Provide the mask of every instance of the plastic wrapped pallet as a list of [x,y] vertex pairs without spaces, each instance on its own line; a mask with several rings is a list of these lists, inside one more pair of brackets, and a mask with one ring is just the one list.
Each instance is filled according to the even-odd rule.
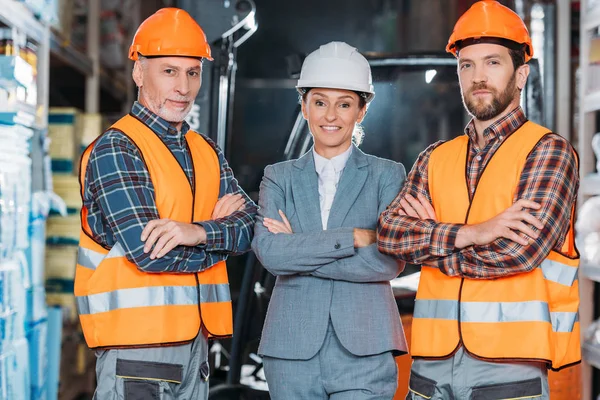
[[46,377],[48,369],[47,347],[48,329],[48,322],[44,320],[38,322],[30,327],[27,337],[29,344],[29,361],[31,384],[31,400],[36,400],[44,398],[46,393]]
[[77,256],[77,246],[65,246],[48,246],[46,250],[46,297],[48,306],[59,306],[65,308],[65,313],[71,321],[76,318],[76,312],[75,299],[73,294],[75,269]]
[[48,136],[50,140],[49,151],[52,162],[52,171],[58,173],[76,174],[78,167],[77,162],[80,152],[81,119],[80,117],[81,113],[78,109],[72,108],[50,108],[48,118]]
[[2,392],[0,395],[2,399],[19,400],[26,400],[30,399],[29,355],[28,341],[24,338],[13,342],[0,356],[0,368],[2,371]]

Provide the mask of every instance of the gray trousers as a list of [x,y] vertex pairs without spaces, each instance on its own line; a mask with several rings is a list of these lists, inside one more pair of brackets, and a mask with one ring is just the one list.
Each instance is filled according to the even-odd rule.
[[461,346],[455,354],[450,358],[442,360],[432,360],[416,359],[412,366],[407,400],[488,400],[527,399],[546,400],[550,399],[546,364],[539,362],[521,362],[517,363],[489,362],[472,357]]
[[293,360],[268,357],[263,358],[265,375],[268,383],[271,400],[318,400],[322,399],[343,400],[391,400],[394,396],[397,386],[397,368],[392,352],[369,356],[356,356],[345,349],[338,339],[330,322],[324,342],[318,353],[312,358],[308,360]]
[[201,332],[192,343],[183,345],[145,348],[100,350],[96,352],[97,359],[96,364],[97,387],[93,399],[98,400],[204,400],[208,398],[208,382],[209,368],[207,360],[207,337],[205,332]]

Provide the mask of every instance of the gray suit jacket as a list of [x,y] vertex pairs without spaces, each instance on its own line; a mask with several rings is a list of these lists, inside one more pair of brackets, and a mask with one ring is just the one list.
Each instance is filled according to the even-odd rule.
[[[322,346],[330,317],[338,339],[346,349],[356,355],[371,355],[391,351],[397,353],[406,352],[407,348],[398,310],[389,282],[402,271],[404,264],[378,252],[376,243],[356,250],[353,245],[353,228],[376,229],[377,218],[398,193],[405,178],[405,169],[401,164],[367,155],[355,147],[343,171],[333,202],[326,232],[322,228],[317,177],[312,150],[299,159],[267,166],[260,188],[259,211],[252,247],[264,267],[277,277],[263,330],[258,354],[285,359],[311,359]],[[294,234],[272,234],[261,224],[264,217],[282,220],[277,213],[281,208],[291,223]]]

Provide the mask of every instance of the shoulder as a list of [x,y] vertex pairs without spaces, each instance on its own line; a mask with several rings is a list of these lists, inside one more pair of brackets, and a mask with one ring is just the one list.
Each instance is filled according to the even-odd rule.
[[125,153],[133,153],[137,154],[139,151],[137,147],[129,137],[121,131],[113,129],[109,129],[100,136],[92,145],[90,156],[90,160],[100,157],[104,155],[124,152]]
[[382,173],[398,175],[405,175],[405,168],[402,163],[368,154],[363,153],[370,167],[374,172],[378,173]]

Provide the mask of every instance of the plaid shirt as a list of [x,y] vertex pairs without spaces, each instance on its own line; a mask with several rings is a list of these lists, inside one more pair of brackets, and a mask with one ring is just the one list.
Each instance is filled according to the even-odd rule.
[[[431,152],[443,142],[435,143],[421,153],[398,196],[380,217],[378,225],[378,238],[379,248],[382,253],[392,255],[408,262],[438,268],[448,276],[461,276],[471,278],[490,279],[529,271],[540,265],[551,250],[560,251],[568,231],[571,214],[578,190],[579,180],[575,153],[568,141],[556,134],[548,134],[539,142],[528,156],[513,200],[526,199],[540,203],[541,209],[531,213],[541,220],[544,226],[538,239],[523,247],[508,239],[500,238],[487,245],[469,247],[459,250],[454,247],[460,224],[438,223],[432,220],[422,220],[399,214],[400,200],[409,193],[416,198],[418,192],[431,201],[428,189],[428,163]],[[469,194],[473,195],[477,181],[486,165],[504,140],[527,121],[522,109],[519,107],[484,130],[485,147],[481,150],[477,146],[477,136],[473,120],[466,126],[465,133],[470,137],[467,167]]]
[[[128,259],[146,272],[177,272],[188,273],[201,271],[225,259],[231,254],[240,254],[249,251],[253,233],[253,226],[257,207],[239,186],[221,150],[209,138],[203,137],[215,149],[221,166],[219,198],[228,193],[241,193],[246,201],[246,208],[227,217],[212,221],[194,221],[205,228],[207,235],[207,243],[196,247],[178,246],[161,258],[150,259],[150,254],[143,251],[144,243],[140,238],[143,229],[149,221],[160,218],[155,202],[154,188],[148,171],[138,148],[123,134],[115,130],[108,130],[96,142],[90,156],[86,172],[83,202],[88,211],[88,222],[96,241],[109,249],[118,241],[124,248]],[[194,185],[192,162],[184,137],[190,126],[184,122],[180,133],[165,120],[135,101],[131,113],[143,122],[159,136],[171,151],[188,177],[190,184]]]

